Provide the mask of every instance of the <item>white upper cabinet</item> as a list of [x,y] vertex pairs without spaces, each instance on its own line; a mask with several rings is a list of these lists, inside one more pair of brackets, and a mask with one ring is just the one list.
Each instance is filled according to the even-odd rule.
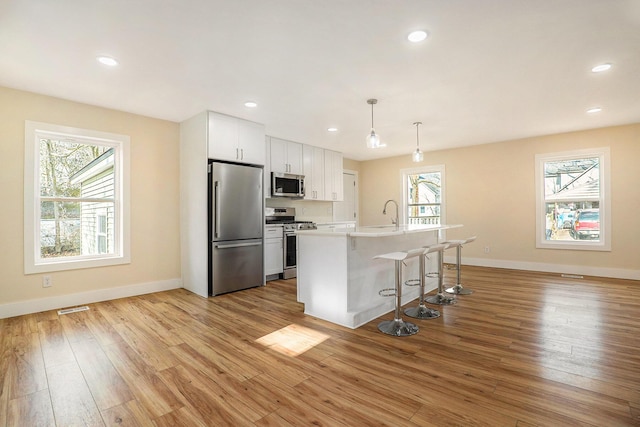
[[303,145],[303,174],[305,177],[305,200],[325,200],[324,184],[324,154],[325,150],[321,148],[308,145]]
[[277,172],[301,175],[303,172],[303,155],[302,144],[277,138],[271,137],[270,140],[270,154],[271,172]]
[[328,150],[324,150],[324,155],[325,189],[324,187],[325,195],[325,200],[338,201],[343,201],[344,197],[343,184],[343,157],[342,153]]
[[261,165],[265,164],[266,151],[264,142],[265,140],[265,130],[264,125],[216,113],[208,112],[208,158],[252,164]]

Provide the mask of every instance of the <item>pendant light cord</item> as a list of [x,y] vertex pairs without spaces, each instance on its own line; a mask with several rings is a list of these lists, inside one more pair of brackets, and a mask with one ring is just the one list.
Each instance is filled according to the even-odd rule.
[[374,104],[372,102],[371,104],[371,113],[372,129],[374,129],[374,123],[373,108]]

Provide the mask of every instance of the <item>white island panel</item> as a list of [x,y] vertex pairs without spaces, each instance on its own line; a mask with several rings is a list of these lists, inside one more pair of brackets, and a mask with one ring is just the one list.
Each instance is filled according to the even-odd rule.
[[[399,230],[394,227],[381,226],[340,229],[302,231],[298,232],[298,301],[305,304],[305,313],[326,320],[351,328],[356,328],[384,314],[394,310],[395,297],[381,297],[378,292],[385,288],[395,288],[394,262],[386,260],[374,260],[374,256],[389,252],[404,251],[437,243],[440,230],[455,226],[400,226]],[[404,269],[403,280],[418,277],[418,257],[408,262]],[[405,304],[419,297],[419,287],[404,287],[402,303]],[[437,279],[427,279],[426,291],[436,289]],[[434,271],[436,267],[435,261],[430,261],[426,271]]]

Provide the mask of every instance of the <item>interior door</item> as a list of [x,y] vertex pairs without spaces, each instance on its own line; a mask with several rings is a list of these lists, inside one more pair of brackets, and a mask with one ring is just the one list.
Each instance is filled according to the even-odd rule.
[[343,178],[344,200],[340,202],[334,202],[333,207],[334,217],[334,221],[357,221],[357,183],[356,174],[349,172],[343,172]]

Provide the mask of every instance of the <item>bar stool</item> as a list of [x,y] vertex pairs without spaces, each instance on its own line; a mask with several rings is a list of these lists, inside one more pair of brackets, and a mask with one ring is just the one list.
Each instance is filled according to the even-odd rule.
[[405,281],[405,285],[411,286],[420,285],[420,292],[419,303],[417,307],[411,307],[404,310],[404,314],[412,318],[425,319],[431,319],[439,317],[441,315],[439,311],[428,307],[425,304],[425,277],[427,276],[425,262],[427,254],[442,251],[446,249],[447,245],[441,244],[436,244],[438,245],[427,246],[420,259],[419,270],[420,268],[419,279],[413,279]]
[[[443,286],[443,278],[444,274],[443,265],[443,259],[444,251],[450,246],[443,242],[436,251],[438,255],[438,286],[436,295],[431,296],[426,298],[425,301],[428,303],[439,305],[451,305],[457,302],[454,297],[449,297],[444,295]],[[428,245],[426,248],[430,248]]]
[[467,288],[464,288],[461,282],[461,250],[463,245],[472,242],[476,240],[477,236],[473,236],[466,239],[458,240],[452,240],[444,242],[443,243],[447,244],[451,247],[456,246],[456,257],[457,279],[456,285],[445,290],[447,293],[459,295],[467,295],[473,293],[473,291]]
[[410,258],[423,255],[425,251],[423,247],[405,252],[394,252],[375,256],[374,259],[380,259],[393,260],[395,263],[395,288],[382,289],[379,293],[382,296],[390,296],[395,295],[395,304],[394,319],[382,321],[378,325],[378,329],[385,334],[396,336],[409,336],[417,333],[419,330],[418,326],[413,323],[403,321],[400,314],[402,291],[402,265],[404,260]]

